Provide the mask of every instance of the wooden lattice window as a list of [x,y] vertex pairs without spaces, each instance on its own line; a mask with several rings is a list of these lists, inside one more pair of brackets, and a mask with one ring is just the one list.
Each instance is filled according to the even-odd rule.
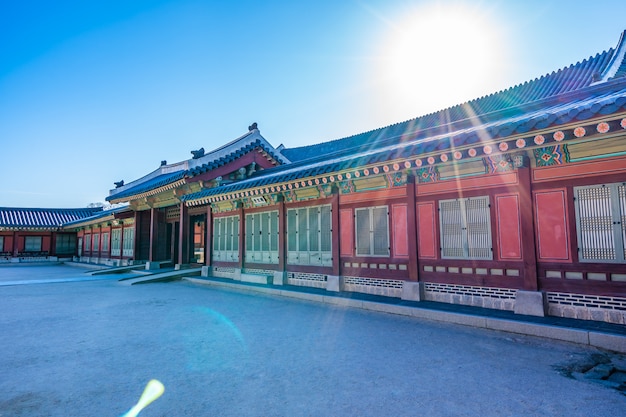
[[389,235],[389,211],[387,206],[381,206],[377,207],[371,207],[355,209],[355,214],[356,252],[357,256],[390,256]]
[[113,229],[111,233],[111,256],[120,256],[121,252],[121,230],[123,229]]
[[41,252],[42,248],[42,237],[40,236],[26,236],[25,239],[24,251],[27,252]]
[[325,206],[306,207],[287,210],[287,263],[295,265],[305,265],[332,266],[332,240],[331,217],[331,205],[323,205]]
[[213,248],[212,255],[214,261],[235,262],[239,262],[239,246],[240,224],[239,216],[229,216],[227,217],[218,217],[213,219]]
[[102,233],[102,249],[101,247],[102,252],[108,252],[109,250],[109,232],[106,232]]
[[245,235],[245,258],[246,262],[272,264],[278,264],[278,244],[279,232],[278,211],[263,212],[250,214],[246,214]]
[[574,188],[574,193],[579,260],[583,262],[618,262],[622,263],[626,261],[626,184],[606,184]]
[[74,254],[76,247],[76,235],[72,234],[58,234],[56,238],[56,242],[55,251],[57,255],[69,255]]
[[123,228],[123,247],[122,254],[123,256],[132,257],[134,254],[134,227]]
[[99,252],[100,233],[96,233],[91,237],[93,237],[92,250],[94,252]]
[[441,248],[441,258],[456,259],[493,259],[491,228],[490,207],[488,195],[479,197],[465,198],[439,201]]

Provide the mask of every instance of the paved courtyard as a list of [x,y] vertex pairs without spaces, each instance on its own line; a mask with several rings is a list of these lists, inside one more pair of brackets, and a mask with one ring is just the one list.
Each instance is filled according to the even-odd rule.
[[[111,278],[82,281],[84,270],[61,266],[55,267],[0,267],[0,416],[120,416],[137,401],[147,381],[155,377],[165,385],[165,394],[139,415],[143,416],[596,416],[626,416],[626,395],[594,383],[567,378],[554,367],[598,352],[575,345],[466,327],[417,320],[412,318],[325,305],[264,295],[233,292],[181,282],[127,286]],[[48,278],[57,282],[40,283]]]

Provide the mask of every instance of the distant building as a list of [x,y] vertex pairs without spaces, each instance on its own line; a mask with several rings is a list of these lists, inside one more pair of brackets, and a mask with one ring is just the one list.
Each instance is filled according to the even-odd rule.
[[72,259],[77,252],[76,233],[68,232],[63,229],[63,225],[69,222],[88,217],[102,210],[101,208],[53,209],[27,208],[14,208],[0,207],[0,262],[38,261],[55,260],[66,258]]
[[167,261],[175,263],[204,265],[208,275],[245,281],[324,288],[330,291],[361,292],[408,299],[465,304],[539,315],[546,314],[626,324],[626,39],[623,33],[617,47],[545,76],[478,99],[408,121],[341,139],[297,148],[273,147],[253,124],[244,135],[211,152],[194,151],[191,159],[175,164],[164,164],[144,177],[113,189],[107,199],[110,203],[128,203],[128,207],[110,217],[76,221],[64,230],[76,230],[81,260],[115,264]]

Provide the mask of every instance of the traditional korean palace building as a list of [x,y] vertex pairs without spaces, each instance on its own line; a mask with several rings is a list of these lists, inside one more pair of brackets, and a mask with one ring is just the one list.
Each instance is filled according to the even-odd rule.
[[406,299],[458,303],[539,315],[545,314],[626,324],[626,31],[617,47],[550,74],[491,95],[404,122],[341,139],[295,148],[273,147],[254,124],[242,136],[210,152],[194,151],[191,159],[173,164],[165,164],[143,177],[113,189],[107,199],[111,203],[127,203],[125,208],[102,212],[65,224],[63,230],[76,232],[78,247],[76,255],[83,261],[119,265],[148,261],[148,268],[166,260],[178,265],[203,264],[203,275],[274,285],[289,285],[375,294]]

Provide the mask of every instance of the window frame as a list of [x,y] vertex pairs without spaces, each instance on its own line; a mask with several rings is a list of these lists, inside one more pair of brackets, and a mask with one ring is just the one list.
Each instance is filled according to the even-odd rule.
[[239,242],[241,230],[240,219],[239,215],[228,216],[214,217],[212,231],[213,235],[212,260],[218,262],[239,262]]
[[[332,205],[328,204],[290,208],[286,210],[287,265],[315,266],[332,267],[333,262],[332,255]],[[300,216],[306,215],[306,218],[303,222]],[[304,227],[304,231],[300,230]]]
[[65,233],[60,233],[56,235],[55,250],[56,255],[73,255],[76,250],[76,244],[77,240],[75,234]]
[[111,251],[111,256],[120,256],[122,248],[121,249],[122,232],[122,228],[111,229],[111,243],[110,247]]
[[245,262],[265,264],[278,264],[279,250],[279,239],[280,227],[279,214],[278,210],[271,210],[245,214],[245,229],[244,256]]
[[123,228],[122,237],[123,241],[122,242],[122,256],[126,257],[130,257],[134,256],[134,227],[129,227],[127,228]]
[[[358,257],[391,257],[390,224],[390,213],[388,204],[378,206],[354,208],[354,217],[355,255]],[[377,241],[377,237],[384,227],[385,249],[385,253],[377,253],[377,248],[381,245]],[[380,210],[385,210],[384,221],[385,225],[381,228],[375,218],[375,213]],[[359,218],[359,213],[367,213],[367,223],[361,231]],[[361,246],[360,243],[367,244],[367,250]],[[361,235],[366,233],[366,236]]]
[[[580,263],[602,263],[621,264],[626,263],[626,183],[605,183],[573,187],[578,259]],[[602,249],[606,250],[611,248],[592,248],[582,246],[591,243],[607,243],[608,236],[613,242],[614,259],[585,257],[587,251]],[[596,203],[595,205],[591,202],[592,198],[582,199],[580,192],[593,189],[608,191],[607,200],[602,208]],[[596,233],[596,238],[583,234],[587,225],[581,227],[582,216],[591,210],[600,208],[605,210],[605,216],[593,216],[590,227],[597,226],[587,231]],[[603,222],[599,217],[605,217],[605,230],[597,228]],[[604,239],[598,239],[598,234],[605,233]],[[599,196],[600,192],[595,195]],[[588,201],[585,205],[584,201]]]
[[[24,239],[24,252],[42,252],[42,246],[43,241],[42,236],[25,236]],[[32,242],[36,242],[37,244],[33,247]]]
[[[492,219],[491,206],[491,200],[489,195],[484,196],[468,197],[452,199],[439,200],[438,205],[440,236],[440,255],[442,259],[477,260],[494,260],[493,235],[491,224]],[[483,212],[470,212],[468,211],[476,208],[468,207],[468,203],[481,201],[485,202],[481,208]],[[447,208],[444,214],[443,204],[458,203],[458,213],[454,213]],[[455,235],[445,234],[448,230],[452,229],[456,225],[460,225],[461,231]],[[470,252],[481,250],[487,251],[487,255],[479,256],[474,255]],[[446,251],[452,251],[454,250],[463,252],[456,255],[446,254]],[[482,242],[488,244],[481,247],[472,244],[472,242]],[[471,220],[475,220],[482,217],[483,221],[479,223]],[[457,247],[450,246],[456,239]],[[483,228],[475,227],[482,224]],[[452,223],[453,219],[459,223]],[[485,231],[480,233],[481,229]]]

